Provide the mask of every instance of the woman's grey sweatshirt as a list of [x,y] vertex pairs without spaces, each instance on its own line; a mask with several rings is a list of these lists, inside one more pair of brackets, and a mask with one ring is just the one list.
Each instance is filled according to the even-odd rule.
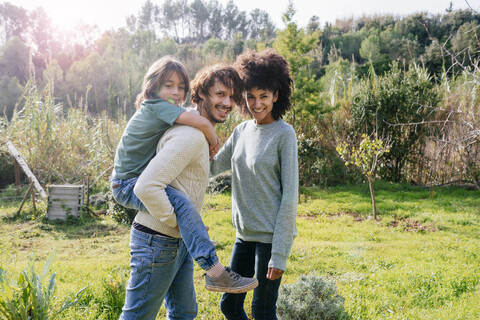
[[272,255],[268,266],[286,270],[286,263],[291,250],[294,238],[297,234],[296,225],[296,218],[298,198],[298,172],[297,141],[294,129],[280,119],[266,125],[257,125],[254,120],[243,122],[235,128],[233,133],[211,163],[209,175],[213,176],[228,170],[232,170],[232,219],[238,238],[247,241],[259,242],[272,244]]

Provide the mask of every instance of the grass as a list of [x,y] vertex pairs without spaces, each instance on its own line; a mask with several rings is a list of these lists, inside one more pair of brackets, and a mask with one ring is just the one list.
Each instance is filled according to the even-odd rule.
[[[345,299],[345,309],[351,319],[476,319],[480,318],[480,206],[480,192],[452,188],[429,190],[404,185],[380,183],[376,185],[379,220],[368,219],[371,211],[369,190],[366,185],[346,186],[318,189],[301,189],[297,223],[298,232],[283,280],[283,284],[294,283],[303,274],[318,274],[335,280],[339,292]],[[62,315],[62,319],[117,319],[122,304],[124,286],[129,273],[129,257],[128,250],[129,226],[115,224],[109,217],[83,217],[79,221],[51,222],[41,219],[31,220],[27,214],[21,217],[14,217],[15,205],[0,205],[2,239],[0,243],[1,266],[13,274],[23,269],[33,254],[40,267],[55,248],[57,255],[50,268],[57,273],[58,296],[63,297],[76,292],[89,284],[80,304],[68,310]],[[231,226],[230,195],[206,195],[203,217],[210,230],[211,237],[219,243],[218,250],[220,261],[227,265],[236,234]],[[198,319],[223,319],[218,306],[220,294],[207,292],[203,286],[202,272],[197,265],[194,273],[199,311]],[[158,319],[164,318],[165,311],[163,307]],[[252,301],[249,293],[247,303]]]

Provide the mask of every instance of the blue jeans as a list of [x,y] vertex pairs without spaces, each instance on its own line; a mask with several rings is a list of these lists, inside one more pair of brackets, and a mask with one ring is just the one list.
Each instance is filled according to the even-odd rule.
[[[231,256],[230,265],[231,269],[244,277],[251,277],[255,274],[259,283],[258,287],[254,289],[252,303],[252,314],[254,319],[261,320],[277,319],[276,314],[276,303],[278,296],[278,292],[282,278],[273,281],[266,278],[268,269],[268,265],[271,255],[272,245],[258,242],[248,242],[237,238]],[[238,294],[224,293],[221,298],[220,307],[226,319],[231,320],[249,320],[244,310],[244,301],[247,293]]]
[[121,320],[154,320],[158,313],[164,300],[167,311],[167,319],[194,319],[198,311],[193,280],[193,261],[181,239],[176,239],[145,233],[132,228],[130,240],[131,270],[125,297],[125,303],[122,309]]
[[[190,253],[200,267],[205,270],[209,270],[219,261],[214,247],[209,237],[202,219],[194,204],[185,194],[168,185],[165,190],[173,207],[175,212],[180,233]],[[134,187],[139,177],[126,180],[111,179],[111,188],[114,199],[120,204],[125,207],[148,212],[144,205],[133,192]]]

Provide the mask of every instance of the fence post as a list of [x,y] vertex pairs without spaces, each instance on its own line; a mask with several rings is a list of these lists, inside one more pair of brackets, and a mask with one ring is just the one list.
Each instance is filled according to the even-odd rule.
[[21,177],[20,172],[20,166],[17,160],[15,158],[14,160],[14,164],[15,182],[17,196],[20,192]]

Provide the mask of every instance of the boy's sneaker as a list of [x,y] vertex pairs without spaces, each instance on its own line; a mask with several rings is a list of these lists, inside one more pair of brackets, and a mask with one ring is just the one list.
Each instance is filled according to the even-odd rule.
[[212,291],[218,292],[237,293],[243,293],[252,290],[258,286],[258,280],[254,278],[249,278],[243,277],[238,274],[226,266],[222,273],[218,278],[213,278],[205,274],[205,278],[206,282],[205,286],[207,290]]

